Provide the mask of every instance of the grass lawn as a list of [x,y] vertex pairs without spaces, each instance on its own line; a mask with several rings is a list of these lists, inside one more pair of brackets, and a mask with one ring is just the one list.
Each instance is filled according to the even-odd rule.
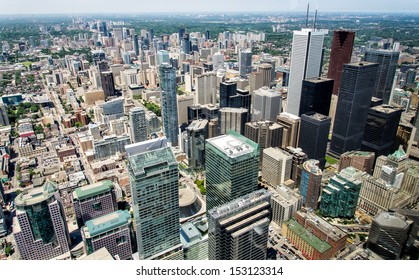
[[338,163],[338,160],[335,159],[329,156],[325,156],[325,158],[326,162],[332,165]]
[[22,63],[23,65],[29,69],[31,64],[34,62],[26,61]]

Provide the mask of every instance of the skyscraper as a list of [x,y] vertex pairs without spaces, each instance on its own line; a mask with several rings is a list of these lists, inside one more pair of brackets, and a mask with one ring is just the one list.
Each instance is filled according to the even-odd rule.
[[308,112],[313,111],[320,114],[328,116],[329,114],[330,105],[332,94],[334,80],[323,78],[318,77],[304,80],[302,84],[302,88],[300,104],[299,116]]
[[375,87],[375,80],[378,68],[378,64],[374,63],[365,62],[359,63],[345,64],[343,68],[342,77],[337,108],[330,149],[332,153],[339,155],[347,151],[356,150],[361,148],[365,125],[373,91]]
[[303,168],[301,178],[300,188],[300,192],[303,198],[303,204],[307,207],[314,209],[317,209],[320,195],[321,191],[322,170],[318,167],[319,161],[315,160],[309,160],[303,163]]
[[387,105],[382,105],[370,108],[369,107],[364,133],[362,144],[362,151],[371,151],[375,153],[375,157],[377,158],[382,155],[387,155],[393,152],[397,130],[403,109]]
[[205,147],[206,163],[207,210],[208,210],[229,202],[241,196],[251,193],[257,189],[259,154],[259,145],[234,131],[230,131],[229,134],[207,139]]
[[251,73],[252,71],[252,54],[251,50],[245,50],[239,52],[239,68],[240,76],[242,77],[246,77],[246,75]]
[[251,122],[247,123],[246,122],[244,136],[256,143],[260,145],[260,166],[262,166],[263,152],[264,148],[275,147],[280,147],[282,140],[283,127],[275,122],[267,121],[261,121],[259,122]]
[[341,81],[343,65],[351,62],[351,58],[355,36],[355,32],[342,30],[337,30],[339,31],[334,31],[331,50],[330,55],[330,59],[328,73],[327,77],[334,80],[333,89],[333,95],[338,95],[339,90]]
[[292,162],[292,155],[285,151],[278,148],[271,147],[264,149],[263,153],[262,172],[262,176],[263,180],[269,184],[274,187],[279,186],[291,178]]
[[200,168],[204,166],[205,162],[205,141],[208,137],[208,120],[201,119],[199,120],[194,120],[186,129],[186,136],[187,140],[185,144],[185,152],[187,155],[189,168]]
[[5,126],[9,125],[9,119],[7,115],[7,110],[6,106],[2,103],[0,103],[0,126]]
[[375,89],[372,96],[383,99],[383,104],[389,104],[390,100],[390,97],[394,79],[399,57],[399,51],[379,50],[368,50],[365,54],[365,61],[379,64],[377,75],[375,81]]
[[262,260],[266,259],[266,255],[268,239],[268,233],[271,215],[271,207],[270,203],[271,197],[270,193],[266,190],[262,189],[240,197],[227,203],[208,211],[208,258],[211,260]]
[[237,87],[237,83],[231,82],[221,82],[220,85],[219,93],[220,95],[220,108],[229,107],[230,101],[230,97],[236,95]]
[[282,148],[284,149],[289,146],[296,148],[298,145],[299,136],[301,120],[299,117],[292,114],[283,112],[283,113],[279,114],[277,118],[277,123],[284,127],[283,132]]
[[311,29],[303,29],[300,31],[294,31],[292,46],[290,73],[287,100],[287,112],[299,116],[300,103],[302,86],[302,81],[310,78],[319,77],[321,73],[323,40],[324,38],[324,32]]
[[211,104],[215,105],[217,102],[216,96],[217,90],[216,83],[217,85],[217,78],[216,73],[212,72],[208,72],[201,75],[197,75],[195,78],[195,104],[199,104],[203,105],[207,104]]
[[261,73],[261,77],[262,87],[266,87],[270,88],[271,84],[272,76],[272,65],[268,63],[263,63],[258,66],[258,72]]
[[113,74],[111,71],[107,71],[106,72],[102,72],[100,73],[101,83],[102,89],[103,89],[105,94],[105,98],[108,98],[109,96],[113,96],[116,94],[115,90],[115,86],[114,81]]
[[299,145],[307,155],[309,159],[314,159],[319,161],[319,165],[320,169],[323,169],[325,164],[325,157],[327,148],[329,131],[331,123],[331,120],[328,116],[313,112],[308,112],[301,116],[301,127],[299,139]]
[[47,260],[61,255],[69,251],[70,240],[63,206],[55,184],[47,180],[42,187],[35,188],[24,191],[16,197],[14,201],[16,206],[16,215],[13,219],[13,233],[19,253],[21,259],[28,260]]
[[157,51],[157,66],[158,66],[162,65],[162,63],[166,63],[170,65],[170,57],[169,52],[164,50],[159,50],[161,51]]
[[137,239],[138,250],[140,259],[156,258],[155,256],[177,247],[180,243],[179,220],[179,174],[177,162],[170,147],[166,147],[160,139],[157,139],[133,144],[129,150],[128,165],[128,169],[130,176],[130,182]]
[[233,130],[243,135],[245,131],[245,125],[248,120],[248,110],[244,108],[230,108],[226,107],[219,110],[218,115],[218,123],[219,129],[218,129],[220,134],[227,134],[228,130]]
[[355,212],[362,183],[361,180],[363,172],[349,166],[348,168],[344,169],[330,179],[328,185],[323,188],[320,206],[321,214],[324,216],[330,217],[353,218]]
[[172,145],[176,146],[178,141],[178,120],[176,86],[176,70],[167,63],[163,63],[159,68],[160,72],[160,83],[162,91],[161,95],[162,103],[162,108],[163,130],[168,140]]
[[133,107],[129,112],[129,118],[131,134],[131,143],[135,143],[147,140],[147,129],[145,115],[144,109],[143,109],[139,107]]
[[253,103],[252,122],[265,120],[270,121],[276,121],[277,117],[281,111],[282,101],[282,96],[278,91],[272,90],[266,87],[263,87],[253,92]]
[[413,222],[405,217],[396,213],[383,212],[375,217],[372,222],[368,238],[367,247],[385,259],[400,259],[404,247],[408,238],[409,232]]
[[183,36],[181,46],[182,44],[182,50],[184,54],[190,54],[191,50],[191,46],[189,38],[189,34],[188,33],[184,33]]
[[87,221],[85,226],[81,227],[81,234],[83,239],[85,252],[88,255],[105,247],[112,256],[117,256],[123,260],[132,259],[132,235],[131,214],[126,210],[119,210],[92,220]]
[[133,43],[134,49],[136,56],[139,56],[140,54],[139,44],[138,39],[138,35],[136,34],[134,34],[133,39]]
[[80,187],[75,189],[72,195],[72,200],[74,209],[76,216],[77,222],[79,227],[83,226],[87,221],[98,217],[104,215],[114,212],[117,208],[116,196],[115,192],[114,185],[111,180],[105,180],[93,184]]

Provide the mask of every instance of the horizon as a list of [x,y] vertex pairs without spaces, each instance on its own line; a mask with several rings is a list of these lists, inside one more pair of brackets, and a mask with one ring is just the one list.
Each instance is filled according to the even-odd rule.
[[[155,0],[151,3],[140,3],[143,1],[129,0],[125,0],[116,4],[111,0],[91,1],[87,2],[83,0],[74,0],[70,2],[57,2],[49,0],[39,0],[35,2],[30,2],[23,0],[15,0],[12,2],[8,1],[2,4],[0,15],[50,15],[85,14],[200,14],[219,14],[242,13],[252,14],[257,13],[305,13],[307,8],[307,4],[310,3],[310,12],[314,13],[316,9],[321,13],[368,13],[415,14],[419,13],[419,1],[413,0],[401,0],[396,3],[392,0],[368,1],[358,0],[354,0],[350,2],[337,2],[333,0],[319,0],[315,1],[299,0],[265,0],[257,2],[249,0],[232,0],[228,1],[218,0],[214,0],[210,3],[190,0],[184,0],[175,3],[168,0]],[[394,10],[395,6],[398,10]]]

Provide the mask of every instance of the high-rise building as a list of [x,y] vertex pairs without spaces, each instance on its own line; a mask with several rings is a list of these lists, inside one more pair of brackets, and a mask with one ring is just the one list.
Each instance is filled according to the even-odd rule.
[[147,135],[152,134],[150,133],[156,132],[160,130],[160,121],[156,114],[154,112],[148,111],[147,111],[145,116],[146,120]]
[[296,148],[289,146],[284,149],[290,154],[292,155],[292,161],[291,178],[294,182],[298,182],[300,181],[303,163],[308,159],[307,154],[300,148]]
[[292,190],[283,186],[273,188],[268,188],[271,193],[272,221],[276,223],[277,225],[281,226],[282,223],[289,220],[296,212],[301,209],[303,202],[302,196],[296,190]]
[[138,35],[136,34],[134,34],[133,39],[134,50],[137,57],[138,56],[140,55],[140,51],[138,39]]
[[182,52],[185,54],[190,54],[191,50],[191,45],[190,38],[188,33],[184,33],[183,36],[181,44],[182,46]]
[[208,72],[201,75],[197,75],[195,78],[195,104],[199,104],[203,105],[207,104],[211,104],[215,105],[217,102],[216,96],[217,90],[216,84],[217,82],[217,78],[216,73],[212,72]]
[[195,97],[191,94],[189,95],[177,95],[177,101],[178,123],[181,127],[184,124],[188,123],[188,107],[194,105],[194,101]]
[[251,106],[252,96],[249,91],[238,89],[237,88],[236,94],[230,97],[228,105],[228,107],[235,108],[244,108],[248,110],[249,114],[248,119],[249,117],[248,121],[250,121]]
[[339,31],[334,31],[331,50],[330,55],[330,59],[327,78],[334,80],[333,89],[333,95],[338,96],[341,81],[343,65],[351,62],[351,59],[354,42],[355,36],[355,32],[343,30],[337,30]]
[[179,173],[177,163],[171,148],[158,143],[164,143],[159,139],[154,139],[144,142],[133,144],[131,148],[133,151],[129,153],[128,162],[129,160],[128,169],[130,176],[130,182],[138,249],[140,259],[152,259],[161,254],[178,247],[180,243],[179,218]]
[[302,88],[302,81],[310,78],[319,77],[321,73],[321,69],[323,53],[322,50],[323,46],[324,32],[311,29],[303,29],[300,31],[294,31],[292,46],[290,73],[287,100],[287,112],[299,116],[300,103]]
[[365,125],[372,95],[375,87],[375,79],[377,74],[378,66],[376,63],[363,62],[359,63],[345,64],[343,69],[338,101],[330,149],[332,153],[339,155],[347,151],[358,150],[361,148]]
[[170,65],[170,56],[168,51],[164,50],[161,50],[157,51],[157,66],[159,66],[163,63],[166,63]]
[[281,94],[277,91],[272,89],[272,90],[266,87],[263,87],[253,92],[253,98],[252,121],[255,122],[265,120],[272,121],[276,121],[277,116],[281,113],[282,102],[282,98]]
[[296,148],[298,145],[299,136],[301,119],[297,116],[289,113],[283,112],[277,116],[277,123],[284,127],[283,132],[282,148],[284,149],[289,146]]
[[230,108],[226,107],[220,109],[218,113],[218,120],[219,132],[221,135],[226,134],[229,130],[233,130],[243,135],[245,131],[245,125],[248,120],[249,113],[247,109],[243,108]]
[[129,112],[129,118],[131,134],[131,143],[135,143],[147,140],[147,129],[145,113],[144,109],[139,107],[133,107]]
[[351,151],[343,153],[340,157],[340,161],[339,163],[338,172],[339,172],[344,169],[351,166],[361,171],[365,172],[369,174],[372,174],[374,166],[375,156],[376,155],[372,152],[358,151]]
[[109,157],[114,155],[118,153],[122,154],[125,153],[125,146],[129,144],[130,144],[130,139],[128,135],[124,135],[118,136],[112,135],[110,136],[104,136],[103,140],[94,141],[94,150],[95,156],[94,154],[95,159],[100,159]]
[[47,180],[42,187],[35,188],[24,191],[16,197],[14,201],[16,208],[16,215],[13,219],[13,233],[20,258],[26,260],[48,260],[69,252],[70,237],[69,236],[63,205],[55,184]]
[[177,105],[176,82],[176,70],[167,63],[163,63],[159,68],[160,72],[160,84],[162,91],[161,95],[162,103],[162,109],[163,129],[164,133],[172,145],[176,146],[178,141],[178,116]]
[[86,221],[111,213],[115,211],[117,207],[116,196],[115,192],[114,185],[111,180],[105,180],[93,184],[80,187],[75,189],[72,195],[72,201],[76,216],[77,222],[79,227],[85,225]]
[[107,98],[116,94],[115,88],[114,79],[112,71],[108,71],[104,72],[101,72],[100,74],[101,82],[101,86],[105,94],[105,98]]
[[229,131],[229,134],[216,137],[206,140],[205,150],[206,164],[207,211],[221,205],[229,202],[241,196],[248,194],[257,189],[259,157],[259,147],[256,143],[233,131]]
[[314,209],[318,209],[317,208],[319,204],[319,199],[321,190],[322,176],[322,171],[319,167],[319,161],[315,160],[308,160],[303,163],[303,170],[301,174],[300,192],[303,197],[303,204],[307,207]]
[[0,126],[5,126],[9,125],[9,119],[7,115],[7,110],[6,106],[2,103],[0,103]]
[[292,160],[292,155],[285,151],[278,148],[271,147],[264,149],[263,153],[262,170],[262,179],[270,185],[274,187],[279,186],[291,178]]
[[235,95],[236,95],[237,87],[237,83],[226,81],[228,82],[221,82],[220,85],[219,93],[220,97],[220,108],[229,107],[230,103],[230,98]]
[[313,111],[320,114],[328,116],[329,114],[330,104],[332,95],[333,85],[333,80],[325,78],[314,78],[303,80],[302,87],[301,97],[299,111],[299,116],[306,113]]
[[410,229],[413,222],[400,214],[394,213],[384,212],[373,218],[368,237],[367,248],[378,254],[380,256],[385,259],[400,259],[404,247],[408,238]]
[[393,150],[394,145],[399,123],[403,109],[387,105],[380,105],[369,109],[363,137],[362,146],[362,151],[370,151],[374,152],[376,157],[390,154]]
[[246,123],[245,128],[244,136],[256,143],[260,145],[260,164],[262,167],[263,153],[263,149],[271,147],[280,147],[282,140],[282,133],[283,127],[278,124],[274,122],[268,121],[260,121],[258,122],[254,122]]
[[329,183],[323,188],[320,206],[320,211],[323,216],[332,217],[353,218],[356,209],[362,182],[362,176],[364,173],[352,167],[344,169],[330,179]]
[[389,104],[390,100],[390,97],[393,85],[394,79],[399,57],[399,51],[379,50],[368,50],[365,54],[364,60],[368,62],[377,63],[379,64],[378,70],[375,81],[375,89],[372,96],[383,99],[383,104]]
[[[7,230],[7,226],[5,216],[2,207],[0,207],[0,237],[2,237],[6,236],[8,232]],[[2,197],[2,194],[0,189],[0,197]],[[0,188],[2,188],[1,185]]]
[[252,54],[251,50],[245,50],[239,52],[239,72],[241,77],[245,77],[252,72]]
[[262,87],[266,87],[270,88],[271,87],[272,73],[272,65],[268,63],[263,63],[258,66],[258,72],[261,73],[261,77]]
[[132,225],[130,213],[126,210],[118,210],[118,211],[107,214],[86,222],[86,225],[81,228],[81,233],[84,244],[84,250],[87,255],[94,253],[102,248],[106,248],[109,253],[114,257],[116,256],[122,260],[132,259]]
[[198,168],[202,168],[205,164],[205,141],[208,137],[208,120],[194,120],[186,129],[186,136],[187,140],[185,144],[185,149],[184,149],[188,159],[188,166],[193,169]]
[[331,123],[331,120],[328,116],[313,112],[307,112],[301,116],[301,126],[299,138],[299,145],[307,155],[309,159],[314,159],[319,161],[319,165],[320,169],[323,169],[325,165],[325,157],[327,148],[329,132]]
[[270,207],[271,194],[267,191],[263,189],[245,195],[212,209],[208,211],[208,258],[211,260],[262,260],[266,259],[268,236],[271,213],[271,205]]

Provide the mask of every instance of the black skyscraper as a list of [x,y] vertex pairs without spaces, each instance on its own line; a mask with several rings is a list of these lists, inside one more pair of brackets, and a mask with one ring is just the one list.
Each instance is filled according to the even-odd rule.
[[182,46],[182,49],[183,53],[188,54],[190,54],[191,50],[191,45],[189,37],[189,35],[190,34],[187,33],[183,34],[182,43],[181,42]]
[[331,118],[326,115],[324,115],[314,112],[307,112],[301,116],[301,126],[300,131],[299,146],[307,155],[309,159],[314,159],[319,160],[319,167],[323,170],[325,163],[325,157],[327,148],[328,138],[331,122]]
[[358,150],[361,148],[365,125],[372,96],[375,86],[375,80],[379,65],[375,63],[364,62],[360,63],[344,64],[342,72],[342,77],[334,125],[332,138],[330,147],[330,151],[335,154],[339,155],[347,151]]
[[313,78],[309,79],[303,80],[301,97],[300,104],[300,111],[299,109],[300,116],[305,113],[313,111],[327,116],[329,115],[329,111],[334,82],[332,79],[322,78]]
[[375,157],[377,158],[381,155],[387,155],[393,152],[393,148],[395,143],[395,139],[399,123],[403,109],[387,105],[381,105],[369,109],[362,144],[362,150],[375,152]]
[[368,50],[365,54],[365,61],[369,62],[378,63],[379,65],[376,81],[375,90],[373,96],[378,98],[383,99],[383,104],[388,104],[390,97],[396,69],[398,62],[399,56],[399,52],[395,51],[379,50]]
[[235,95],[236,95],[237,88],[237,84],[236,83],[228,82],[221,82],[220,85],[220,108],[229,107],[230,103],[230,98]]
[[103,72],[100,74],[101,80],[102,88],[104,91],[105,97],[113,96],[116,94],[115,89],[113,74],[111,71],[107,71],[109,72]]

